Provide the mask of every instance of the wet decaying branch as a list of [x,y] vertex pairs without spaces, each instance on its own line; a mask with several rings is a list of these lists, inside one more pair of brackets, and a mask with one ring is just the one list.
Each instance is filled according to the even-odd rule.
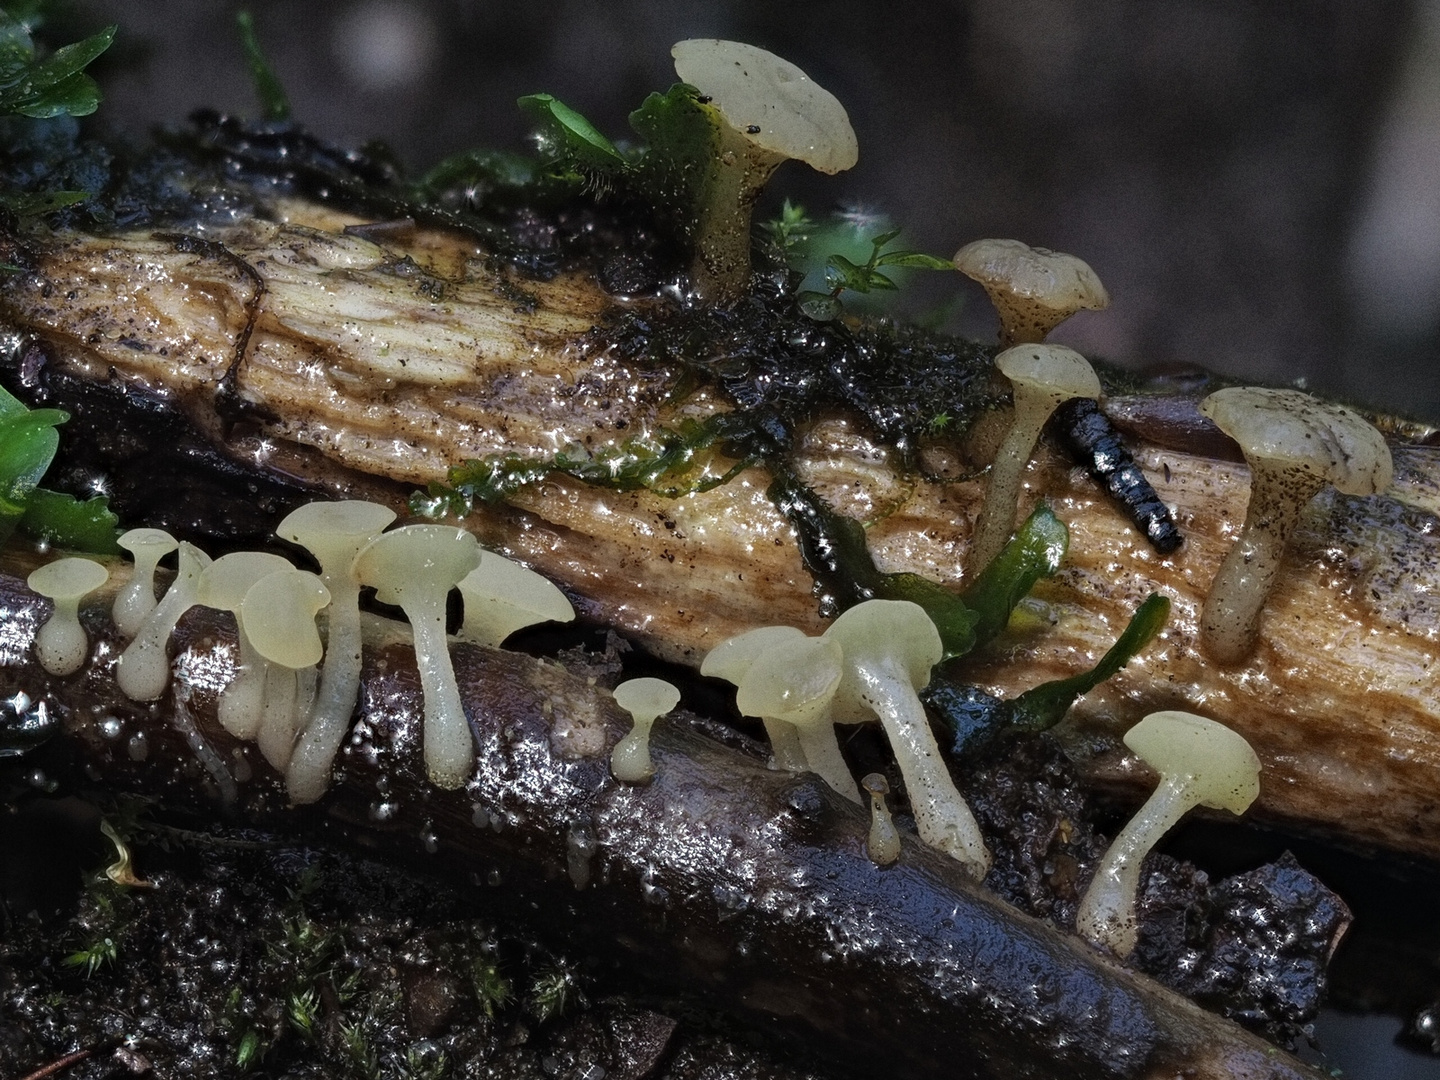
[[11,576],[0,581],[0,605],[8,612],[0,693],[59,720],[83,776],[112,790],[138,790],[168,806],[204,808],[273,830],[341,823],[350,843],[492,883],[495,902],[511,918],[645,990],[719,1011],[770,1033],[840,1075],[1143,1077],[1303,1077],[1309,1070],[1272,1047],[1113,963],[1094,948],[1016,912],[972,883],[958,864],[906,837],[898,863],[880,869],[865,854],[868,817],[810,777],[781,773],[676,724],[661,725],[651,744],[658,775],[648,786],[621,785],[609,777],[608,752],[629,725],[607,692],[553,662],[465,645],[453,647],[455,667],[479,749],[475,775],[463,790],[443,793],[423,782],[418,745],[421,692],[408,639],[381,619],[369,623],[360,716],[331,793],[314,809],[288,810],[279,784],[252,747],[233,741],[215,721],[215,702],[235,663],[229,618],[197,607],[179,625],[171,688],[152,706],[131,703],[114,688],[115,644],[102,611],[90,609],[91,661],[73,677],[46,677],[29,650],[44,605]]
[[[161,525],[201,542],[260,543],[295,502],[319,495],[378,498],[403,510],[407,496],[468,459],[513,454],[531,460],[619,451],[633,436],[705,421],[739,404],[755,430],[789,440],[785,465],[840,514],[868,524],[866,540],[879,568],[958,586],[981,486],[958,441],[935,440],[925,476],[912,467],[921,403],[984,419],[988,357],[962,344],[809,323],[776,298],[752,297],[731,312],[683,312],[659,297],[611,298],[583,271],[537,279],[491,263],[471,238],[421,229],[354,236],[364,218],[291,199],[273,205],[270,218],[206,231],[229,255],[149,230],[105,236],[70,234],[7,240],[3,258],[23,269],[0,282],[0,319],[20,336],[0,375],[22,400],[72,412],[56,475],[72,490],[108,489],[127,524]],[[1244,465],[1217,457],[1189,398],[1167,413],[1164,398],[1114,395],[1102,407],[1144,437],[1132,444],[1136,465],[1186,535],[1183,548],[1162,558],[1069,458],[1044,449],[1027,470],[1027,501],[1046,499],[1072,534],[1065,567],[1036,591],[1044,624],[968,661],[971,681],[1004,698],[1094,665],[1144,597],[1157,591],[1173,601],[1169,629],[1134,663],[1077,703],[1058,735],[1088,778],[1134,799],[1139,778],[1118,737],[1150,710],[1198,708],[1247,737],[1264,763],[1256,820],[1421,859],[1440,859],[1440,809],[1432,784],[1440,764],[1440,606],[1433,591],[1440,564],[1440,450],[1392,425],[1396,486],[1383,497],[1318,496],[1303,516],[1253,658],[1238,666],[1209,663],[1198,648],[1198,613],[1245,508],[1250,479]],[[753,466],[714,488],[678,496],[594,485],[545,469],[494,504],[477,504],[464,522],[486,546],[531,565],[564,588],[583,616],[617,629],[657,656],[693,665],[720,641],[760,624],[787,623],[817,634],[823,627],[795,532],[766,495],[773,473]],[[740,462],[717,443],[692,464],[697,475],[723,476]],[[817,384],[849,397],[807,398]],[[244,266],[264,277],[262,296]]]

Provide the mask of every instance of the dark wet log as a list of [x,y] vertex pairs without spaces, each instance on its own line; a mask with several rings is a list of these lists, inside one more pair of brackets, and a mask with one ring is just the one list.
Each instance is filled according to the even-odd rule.
[[880,869],[865,856],[866,818],[814,780],[784,775],[673,723],[662,724],[652,744],[658,775],[645,787],[621,785],[608,776],[608,752],[628,725],[608,693],[554,663],[506,652],[457,645],[452,653],[478,746],[475,774],[462,791],[435,791],[420,778],[418,675],[402,628],[376,619],[369,624],[360,716],[330,796],[305,811],[286,809],[282,788],[251,745],[236,744],[214,721],[215,698],[234,668],[234,642],[227,616],[193,608],[179,628],[170,690],[150,707],[120,697],[112,681],[117,649],[102,608],[90,607],[91,661],[71,678],[47,677],[30,654],[30,641],[46,606],[8,575],[0,580],[0,606],[8,613],[0,661],[0,695],[58,719],[73,754],[79,782],[140,791],[166,806],[218,812],[277,831],[322,829],[334,838],[467,876],[509,916],[636,987],[738,1018],[847,1078],[883,1074],[913,1077],[1302,1078],[1316,1075],[1286,1055],[1113,962],[1090,946],[1016,912],[974,885],[955,862],[907,837],[898,864]]

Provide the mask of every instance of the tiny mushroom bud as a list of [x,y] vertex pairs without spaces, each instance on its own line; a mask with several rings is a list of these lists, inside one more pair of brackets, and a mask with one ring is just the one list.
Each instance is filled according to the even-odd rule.
[[861,786],[871,798],[871,822],[866,845],[868,857],[878,866],[888,866],[897,861],[901,853],[901,841],[885,800],[890,790],[887,780],[879,773],[870,773],[861,780]]
[[1113,842],[1101,861],[1077,911],[1076,928],[1081,935],[1123,957],[1131,954],[1139,937],[1135,909],[1142,862],[1146,854],[1184,814],[1197,805],[1242,814],[1258,796],[1260,763],[1252,748],[1241,736],[1215,721],[1184,712],[1168,711],[1149,714],[1125,734],[1124,741],[1131,750],[1160,774],[1160,785]]
[[574,608],[558,587],[541,575],[513,561],[490,551],[482,551],[481,564],[458,584],[463,600],[463,623],[458,635],[462,639],[478,644],[497,648],[509,635],[522,628],[546,622],[572,622],[575,616]]
[[165,595],[142,623],[135,637],[120,656],[116,667],[116,682],[123,694],[135,701],[154,701],[162,695],[168,682],[170,670],[167,649],[169,638],[180,618],[195,604],[200,576],[212,560],[201,549],[182,541],[179,545],[178,571]]
[[[709,652],[702,662],[700,672],[703,676],[723,679],[738,687],[753,664],[761,657],[786,643],[807,639],[803,631],[791,626],[767,626],[748,631],[724,641]],[[805,753],[801,746],[797,729],[784,721],[761,718],[771,743],[772,753],[770,768],[795,772],[804,771],[807,767]]]
[[1373,495],[1388,489],[1394,476],[1391,454],[1379,431],[1354,412],[1293,390],[1233,387],[1214,392],[1201,403],[1201,411],[1239,444],[1251,471],[1251,491],[1243,531],[1219,568],[1206,599],[1201,620],[1201,644],[1212,660],[1229,665],[1248,658],[1257,639],[1263,606],[1277,578],[1289,536],[1308,501],[1327,483],[1348,495]]
[[262,720],[257,741],[263,755],[277,771],[287,769],[300,722],[309,709],[314,691],[314,674],[324,649],[314,621],[317,613],[330,602],[330,595],[319,577],[308,572],[288,567],[262,577],[246,591],[238,618],[256,653],[268,663],[262,700]]
[[840,644],[834,639],[803,636],[776,642],[750,665],[737,685],[736,705],[743,715],[761,717],[767,725],[778,722],[796,730],[806,767],[824,780],[833,790],[855,803],[861,802],[858,788],[842,755],[830,709],[842,679],[844,656]]
[[751,211],[774,169],[786,159],[799,159],[828,175],[852,168],[859,156],[856,138],[843,105],[793,64],[764,50],[742,43],[711,39],[694,39],[678,42],[672,49],[676,72],[683,81],[696,87],[720,116],[719,136],[695,232],[695,251],[691,275],[695,291],[708,303],[730,304],[743,294],[750,279]]
[[976,879],[984,878],[991,861],[976,821],[949,774],[917,692],[928,683],[931,669],[944,653],[938,632],[923,608],[909,601],[869,600],[847,609],[823,635],[840,643],[844,653],[844,674],[831,709],[839,722],[855,722],[877,715],[886,732],[903,777],[920,839],[959,860]]
[[195,602],[207,607],[229,612],[236,617],[238,652],[235,674],[220,694],[217,706],[217,717],[228,732],[240,739],[256,739],[263,720],[263,700],[269,664],[255,650],[242,616],[242,604],[247,593],[257,581],[280,570],[291,569],[291,564],[283,557],[264,552],[242,551],[222,556],[206,567],[198,582]]
[[395,520],[395,512],[384,505],[358,500],[311,503],[299,507],[280,522],[275,535],[309,550],[320,566],[321,578],[332,599],[328,612],[326,648],[319,689],[304,730],[290,760],[286,780],[289,797],[298,804],[317,801],[328,786],[331,765],[348,726],[357,701],[361,677],[361,626],[358,602],[360,585],[352,570],[357,553]]
[[1007,239],[980,239],[963,246],[953,258],[957,270],[983,285],[1001,319],[1001,345],[1007,348],[1018,344],[1042,342],[1053,328],[1080,309],[1100,310],[1109,307],[1109,296],[1092,268],[1077,257]]
[[1014,417],[990,470],[985,497],[965,564],[966,577],[973,579],[1003,548],[1013,529],[1023,472],[1043,426],[1057,407],[1068,400],[1079,397],[1097,399],[1102,390],[1090,362],[1073,350],[1059,345],[1031,344],[1008,349],[996,356],[996,368],[1013,383]]
[[649,736],[655,720],[673,709],[680,699],[678,688],[663,680],[654,678],[639,678],[623,682],[614,689],[615,702],[632,715],[633,727],[614,747],[611,758],[611,771],[616,779],[626,783],[642,783],[653,777],[655,771],[649,752]]
[[127,531],[117,541],[119,546],[130,552],[134,563],[131,579],[116,595],[112,609],[112,619],[119,633],[127,639],[134,638],[144,620],[155,607],[157,602],[154,592],[154,577],[157,564],[162,557],[178,547],[178,541],[166,531],[150,528],[139,528]]
[[37,632],[35,643],[36,654],[42,667],[51,674],[59,676],[71,674],[80,668],[88,652],[88,639],[78,617],[79,604],[83,597],[103,585],[109,579],[109,571],[99,563],[85,558],[63,558],[49,563],[30,574],[26,582],[32,591],[53,601],[53,613]]
[[449,526],[423,524],[406,526],[380,535],[357,554],[353,570],[359,582],[375,586],[379,600],[400,606],[411,624],[424,701],[424,754],[428,777],[437,787],[451,789],[462,787],[475,766],[474,742],[450,658],[446,633],[446,605],[449,592],[481,562],[481,548],[472,533]]

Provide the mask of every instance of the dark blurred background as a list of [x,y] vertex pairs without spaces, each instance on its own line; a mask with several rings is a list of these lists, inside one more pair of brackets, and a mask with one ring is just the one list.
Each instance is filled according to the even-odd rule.
[[[1056,338],[1130,366],[1196,364],[1272,382],[1291,382],[1440,420],[1440,0],[916,0],[818,0],[805,4],[730,0],[556,0],[546,4],[460,0],[251,0],[260,38],[291,96],[295,117],[326,138],[350,144],[382,136],[417,170],[467,145],[521,147],[527,130],[513,102],[523,92],[549,91],[583,112],[614,138],[628,134],[625,117],[649,91],[674,81],[668,47],[685,36],[725,36],[761,45],[794,61],[846,103],[860,139],[861,161],[854,171],[830,179],[787,165],[774,183],[816,212],[840,207],[887,214],[906,228],[906,245],[946,256],[976,236],[1009,236],[1079,254],[1097,269],[1115,301],[1109,312],[1076,317]],[[254,116],[258,110],[233,28],[237,3],[195,0],[77,0],[69,17],[80,30],[118,21],[122,35],[97,72],[108,96],[101,116],[138,134],[205,104]],[[995,332],[984,295],[961,280],[928,274],[898,298],[902,310],[977,336]]]
[[[1055,335],[1087,352],[1133,366],[1197,365],[1273,382],[1291,382],[1440,421],[1440,0],[815,0],[804,5],[760,0],[511,0],[249,0],[262,43],[289,93],[297,120],[339,144],[384,138],[414,170],[471,145],[522,148],[527,131],[514,98],[546,90],[583,112],[613,138],[629,133],[625,118],[646,94],[673,82],[669,45],[683,37],[724,36],[766,47],[795,62],[846,103],[860,140],[860,165],[833,179],[790,164],[777,175],[768,210],[789,192],[814,212],[884,213],[906,228],[905,245],[946,256],[977,236],[1008,236],[1082,255],[1097,269],[1115,301],[1107,313],[1081,313]],[[238,4],[219,0],[77,0],[54,38],[118,22],[117,45],[94,69],[107,95],[100,118],[139,135],[206,105],[255,117],[259,111],[234,31]],[[1329,1066],[1358,1077],[1440,1076],[1436,1065],[1392,1047],[1399,1019],[1329,1012],[1319,1027]],[[905,312],[978,337],[993,337],[995,323],[982,293],[958,275],[928,274],[895,298]]]

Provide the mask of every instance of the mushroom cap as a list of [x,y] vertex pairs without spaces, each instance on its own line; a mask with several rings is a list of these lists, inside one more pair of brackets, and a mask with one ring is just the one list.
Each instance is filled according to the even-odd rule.
[[872,718],[875,712],[868,705],[861,669],[868,664],[889,660],[897,662],[910,683],[917,690],[929,682],[931,670],[943,655],[942,643],[934,623],[921,607],[912,601],[867,600],[844,611],[822,636],[840,643],[844,654],[844,672],[833,703],[832,715],[838,722],[857,722]]
[[1095,271],[1084,261],[1072,255],[1026,244],[1014,239],[980,239],[963,246],[954,257],[956,269],[980,283],[987,291],[996,290],[1029,300],[1045,309],[1070,313],[1080,309],[1103,310],[1111,304],[1109,296]]
[[464,602],[464,623],[460,632],[461,637],[496,646],[512,633],[524,627],[546,622],[570,622],[576,617],[573,607],[562,591],[547,578],[505,557],[482,549],[481,563],[458,584]]
[[739,686],[751,666],[762,656],[788,642],[793,642],[807,637],[802,630],[791,626],[767,626],[748,631],[725,640],[709,652],[701,663],[700,672],[702,676],[719,678]]
[[157,558],[178,548],[178,541],[169,533],[160,529],[143,527],[129,530],[117,538],[117,544],[136,557],[140,549],[159,549]]
[[263,578],[280,570],[293,569],[292,564],[281,556],[263,552],[241,551],[222,556],[205,567],[197,583],[196,602],[200,605],[239,614],[246,595],[253,585]]
[[819,719],[836,694],[843,675],[843,650],[838,640],[803,636],[778,642],[755,659],[738,684],[736,703],[742,715],[782,721],[801,726]]
[[388,506],[361,500],[343,500],[334,502],[312,502],[298,508],[285,517],[276,528],[276,536],[308,549],[324,567],[328,560],[353,559],[355,552],[394,521],[397,514]]
[[1200,405],[1201,412],[1239,444],[1248,462],[1262,461],[1280,468],[1297,469],[1328,482],[1347,495],[1371,495],[1387,490],[1394,478],[1391,452],[1377,429],[1353,411],[1294,390],[1251,387],[1228,387],[1211,394]]
[[1048,344],[1024,344],[1015,346],[998,354],[995,359],[996,368],[1018,388],[1042,391],[1053,399],[1056,405],[1073,398],[1099,398],[1101,386],[1092,366],[1081,354],[1065,346]]
[[858,143],[845,109],[834,96],[815,83],[797,66],[763,49],[743,43],[714,39],[691,39],[676,43],[671,50],[678,76],[707,96],[728,124],[761,149],[781,157],[802,160],[819,171],[830,174],[852,168],[858,159]]
[[52,561],[32,572],[27,579],[27,585],[36,594],[55,600],[76,600],[103,585],[109,578],[108,568],[93,560],[75,557],[67,557]]
[[330,594],[318,576],[309,572],[287,567],[265,576],[251,586],[244,596],[240,616],[252,645],[263,658],[286,667],[298,669],[318,664],[323,654],[323,647],[315,622],[315,615],[330,602]]
[[1197,803],[1215,809],[1226,809],[1235,814],[1243,813],[1259,794],[1260,761],[1247,741],[1234,731],[1215,721],[1183,711],[1162,711],[1148,715],[1123,735],[1123,741],[1138,756],[1163,776],[1184,775],[1191,776]]
[[680,700],[680,692],[673,684],[657,678],[645,677],[625,681],[614,687],[613,696],[619,706],[629,712],[637,723],[648,723],[672,710]]
[[473,533],[452,526],[429,524],[416,524],[383,533],[366,545],[355,557],[353,573],[359,580],[376,588],[377,598],[384,603],[404,606],[404,597],[413,587],[422,586],[428,589],[442,586],[446,593],[480,564],[481,549]]

